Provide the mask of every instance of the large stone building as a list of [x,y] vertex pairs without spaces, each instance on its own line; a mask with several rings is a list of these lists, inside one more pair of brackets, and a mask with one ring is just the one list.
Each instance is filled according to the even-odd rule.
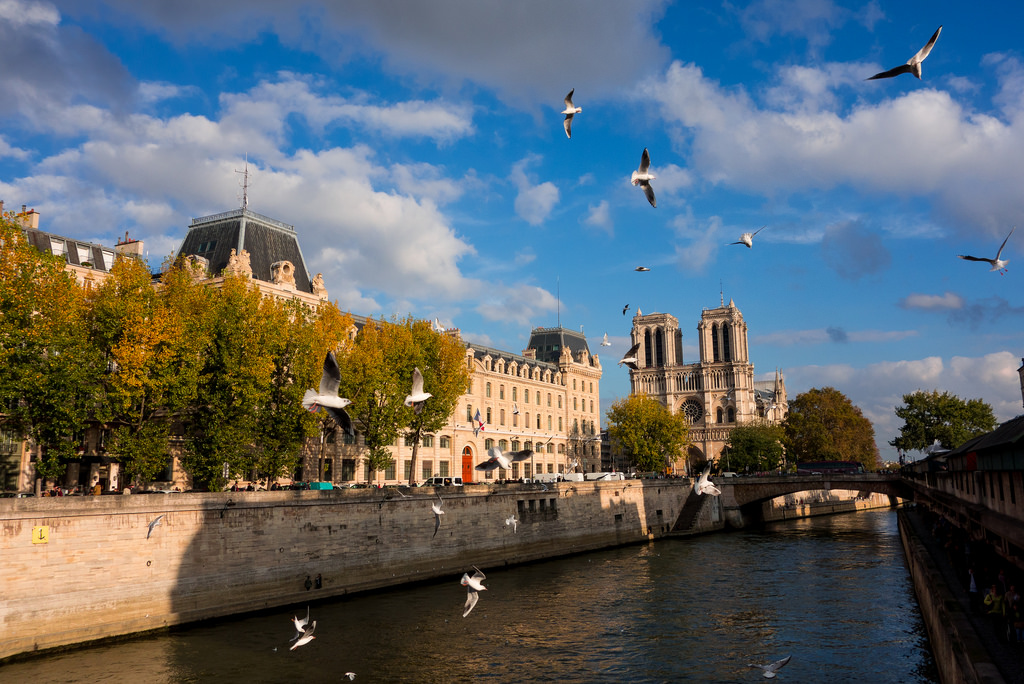
[[727,444],[731,430],[738,425],[760,419],[773,423],[781,423],[789,409],[783,374],[777,370],[772,380],[754,381],[754,365],[750,362],[746,323],[732,300],[715,309],[704,309],[698,327],[699,362],[684,363],[682,337],[677,318],[669,314],[636,312],[631,333],[633,344],[639,343],[637,370],[630,371],[632,393],[656,398],[674,413],[681,412],[688,418],[690,447],[686,463],[674,466],[677,473],[708,460],[717,462]]

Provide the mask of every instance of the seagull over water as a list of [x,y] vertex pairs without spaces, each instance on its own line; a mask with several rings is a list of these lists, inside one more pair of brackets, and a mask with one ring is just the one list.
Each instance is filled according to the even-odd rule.
[[413,373],[411,394],[406,397],[404,401],[404,405],[413,408],[416,415],[422,414],[425,400],[431,398],[432,394],[424,392],[423,387],[423,377],[419,368],[415,367]]
[[629,349],[618,363],[617,365],[622,365],[624,364],[632,370],[638,370],[638,364],[637,353],[639,349],[640,343],[638,342]]
[[741,235],[739,241],[727,244],[736,245],[740,244],[745,245],[749,248],[752,248],[752,242],[753,238],[767,226],[763,226],[756,231],[752,232],[746,232]]
[[311,625],[303,629],[301,636],[289,650],[293,650],[308,643],[317,637],[313,636],[316,625],[316,621],[313,621]]
[[436,535],[440,525],[441,515],[446,514],[442,509],[443,501],[438,494],[438,504],[431,503],[431,509],[435,519],[435,529],[432,538]]
[[513,529],[513,533],[516,533],[517,529],[517,524],[518,522],[514,514],[505,519],[505,523],[506,527],[511,525]]
[[322,407],[333,418],[339,427],[351,436],[356,436],[352,421],[345,409],[352,402],[348,399],[339,397],[338,392],[340,381],[340,370],[334,352],[330,351],[326,355],[318,391],[307,390],[302,401],[303,407],[313,413]]
[[464,608],[463,617],[466,617],[473,609],[477,603],[479,598],[478,592],[488,590],[481,582],[487,577],[475,566],[471,566],[476,570],[472,577],[468,573],[464,573],[461,580],[461,586],[468,586],[467,593],[467,599]]
[[303,636],[306,627],[309,622],[310,615],[309,612],[309,608],[307,605],[307,615],[305,619],[301,619],[296,616],[293,616],[292,621],[296,630],[296,634],[290,641],[295,641]]
[[1002,274],[1005,274],[1006,268],[1010,260],[1001,260],[1001,254],[1009,238],[1015,230],[1014,226],[1000,247],[994,259],[977,257],[965,255],[956,255],[960,258],[965,260],[987,262],[991,265],[990,271],[998,271]]
[[762,664],[748,664],[748,667],[752,667],[761,669],[765,678],[776,678],[776,672],[790,662],[791,656],[788,656],[782,659],[766,665]]
[[609,340],[608,335],[609,334],[605,333],[602,341],[599,346],[611,346],[611,342]]
[[161,521],[165,514],[162,514],[156,518],[148,524],[147,540],[153,532],[154,528],[161,525]]
[[565,109],[560,113],[565,114],[564,127],[567,138],[571,138],[571,123],[575,114],[580,113],[583,109],[574,105],[572,99],[574,92],[574,88],[569,91],[569,92],[564,99]]
[[883,72],[874,75],[865,80],[871,80],[887,78],[891,78],[904,73],[909,73],[921,80],[922,74],[921,64],[928,55],[938,38],[943,27],[940,25],[926,45],[905,64]]
[[694,491],[699,495],[706,495],[719,496],[722,491],[708,479],[711,467],[710,460],[706,465],[702,473],[698,479],[694,484]]
[[631,180],[632,185],[641,187],[651,205],[656,208],[656,201],[654,191],[649,182],[657,177],[649,173],[650,161],[648,150],[646,147],[643,151],[641,161],[638,169],[632,173]]

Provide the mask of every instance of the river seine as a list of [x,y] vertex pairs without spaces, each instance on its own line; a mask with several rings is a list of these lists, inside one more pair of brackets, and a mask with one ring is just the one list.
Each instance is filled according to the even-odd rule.
[[448,581],[310,604],[316,639],[290,652],[291,616],[306,613],[306,605],[208,623],[107,645],[56,654],[0,667],[0,682],[218,682],[348,682],[345,673],[355,672],[357,682],[758,682],[764,679],[749,663],[766,663],[793,655],[776,682],[932,682],[938,680],[904,560],[893,511],[874,511],[769,524],[765,529],[661,541],[506,569],[485,569],[487,590],[467,618],[461,616],[467,592],[454,574]]

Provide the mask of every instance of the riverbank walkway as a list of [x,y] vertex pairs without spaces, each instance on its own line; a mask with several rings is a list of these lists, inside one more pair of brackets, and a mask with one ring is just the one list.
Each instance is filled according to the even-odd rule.
[[[977,635],[979,641],[989,654],[993,662],[1008,683],[1024,684],[1024,643],[1016,642],[1007,643],[1005,635],[997,634],[989,617],[979,608],[972,607],[963,579],[959,577],[946,546],[946,539],[938,537],[934,534],[934,517],[918,507],[906,510],[906,519],[940,571],[951,593],[961,605]],[[1018,591],[1022,586],[1018,583]]]

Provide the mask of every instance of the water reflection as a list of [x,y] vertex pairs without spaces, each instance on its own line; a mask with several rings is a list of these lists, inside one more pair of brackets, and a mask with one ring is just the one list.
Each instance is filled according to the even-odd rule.
[[746,667],[747,662],[769,662],[791,653],[795,656],[778,679],[793,681],[929,682],[936,679],[903,559],[893,512],[875,512],[775,523],[764,530],[715,535],[612,550],[503,570],[486,570],[488,590],[468,618],[460,617],[466,593],[454,572],[450,581],[313,604],[317,640],[293,652],[288,650],[293,612],[282,610],[216,622],[141,639],[8,665],[0,670],[0,678],[11,681],[60,682],[142,681],[149,682],[338,682],[345,671],[356,671],[359,681],[461,682],[470,680],[587,682],[600,681],[660,682],[667,681],[757,682],[761,672]]

